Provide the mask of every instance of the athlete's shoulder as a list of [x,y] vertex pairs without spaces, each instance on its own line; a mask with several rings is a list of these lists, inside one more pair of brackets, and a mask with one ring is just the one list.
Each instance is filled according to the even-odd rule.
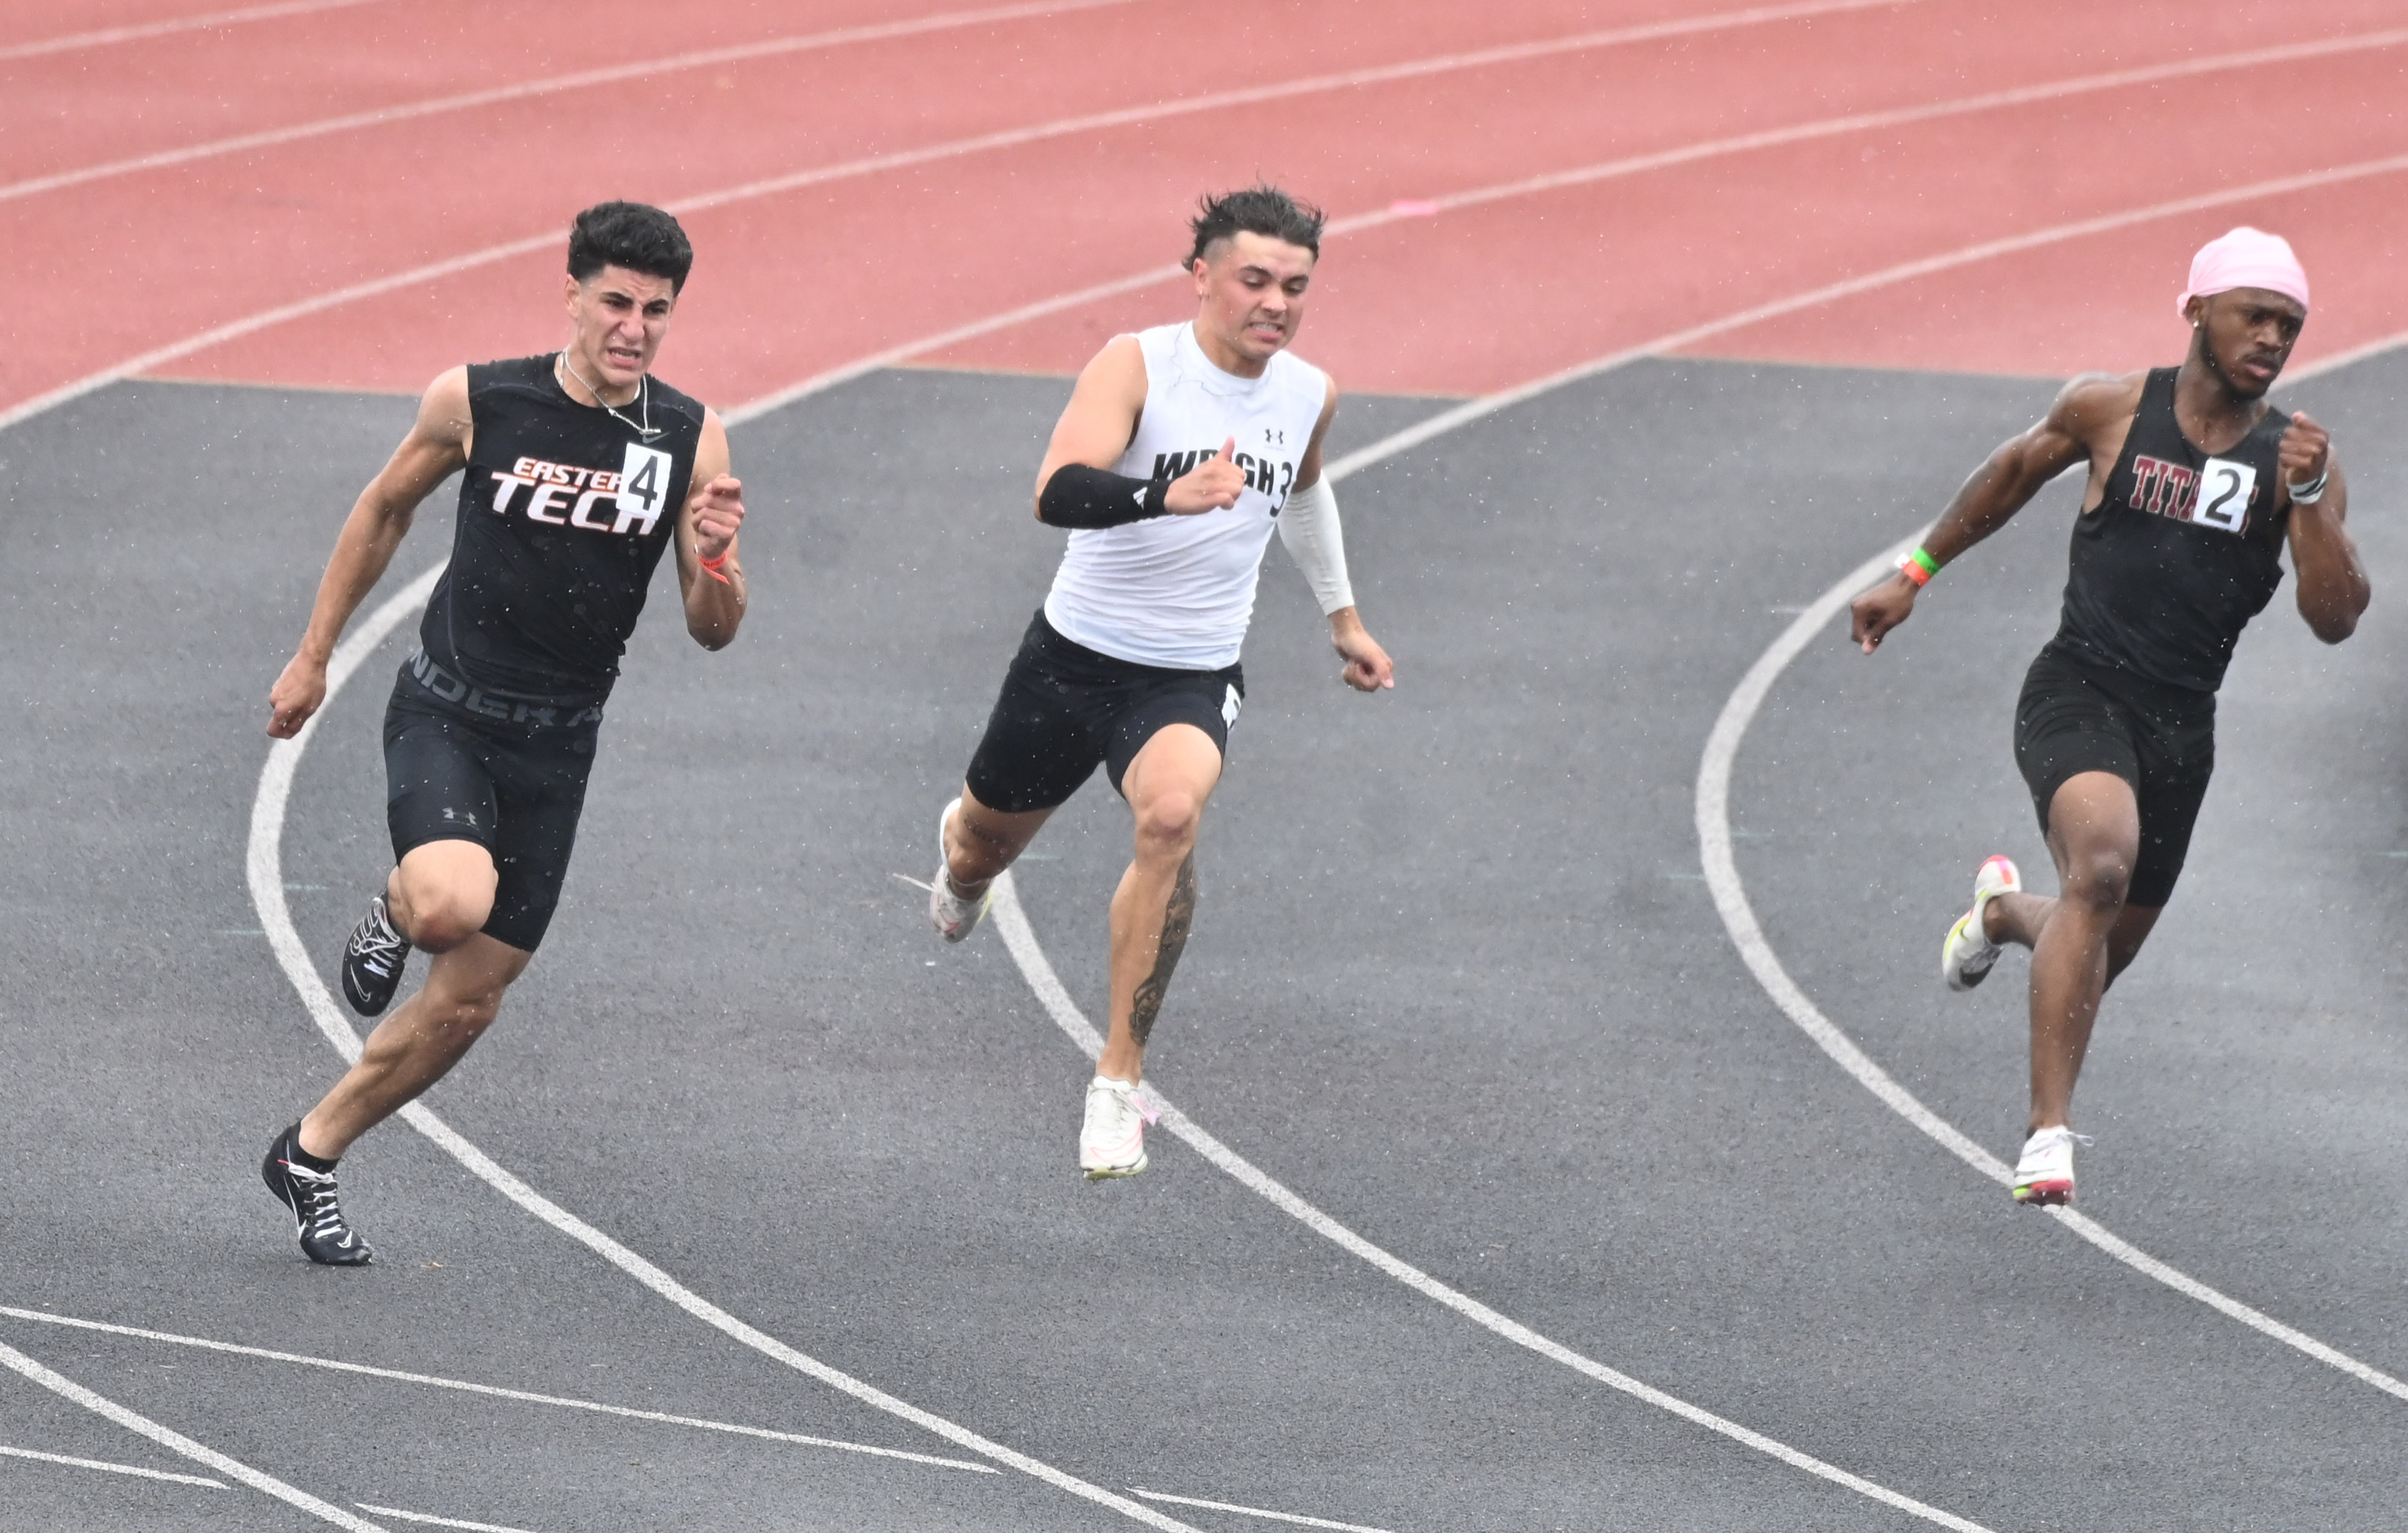
[[472,397],[498,388],[538,388],[550,376],[554,354],[548,354],[468,364],[461,369]]
[[2138,409],[2151,373],[2145,370],[2121,374],[2100,371],[2082,373],[2066,382],[2051,409],[2051,419],[2071,427],[2101,427],[2129,419]]
[[698,430],[702,427],[709,412],[708,408],[698,399],[680,390],[654,375],[647,378],[653,411],[678,416]]

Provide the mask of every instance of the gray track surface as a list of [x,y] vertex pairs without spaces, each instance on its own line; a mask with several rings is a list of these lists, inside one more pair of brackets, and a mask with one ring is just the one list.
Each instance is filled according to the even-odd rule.
[[[1653,362],[1558,392],[1356,477],[1341,490],[1364,611],[1400,663],[1393,696],[1343,692],[1299,578],[1273,554],[1247,656],[1250,698],[1205,834],[1198,927],[1155,1038],[1153,1077],[1201,1123],[1359,1233],[1564,1344],[1825,1459],[1998,1529],[2401,1528],[2408,1408],[2117,1265],[1964,1168],[1840,1073],[1762,995],[1728,945],[1698,874],[1690,803],[1701,743],[1730,688],[1801,603],[1932,512],[1983,452],[2046,402],[2033,382]],[[1143,1178],[1089,1186],[1072,1169],[1083,1061],[1035,1001],[992,930],[947,950],[920,915],[935,829],[1059,544],[1026,516],[1027,477],[1066,383],[921,371],[881,373],[738,430],[755,611],[733,649],[704,655],[659,592],[612,707],[562,918],[496,1029],[429,1104],[507,1167],[739,1317],[902,1397],[1085,1478],[1420,1533],[1515,1528],[1902,1528],[1923,1526],[1516,1350],[1358,1263],[1158,1134]],[[348,1202],[381,1253],[366,1272],[309,1268],[255,1179],[259,1150],[338,1070],[267,951],[242,875],[265,707],[341,512],[408,422],[406,399],[123,384],[0,435],[11,637],[0,658],[22,744],[0,759],[0,1027],[2,1304],[955,1457],[961,1451],[736,1346],[524,1215],[397,1122],[346,1158]],[[2401,723],[2398,410],[2408,364],[2384,359],[2292,391],[2342,441],[2379,600],[2349,646],[2319,649],[2278,595],[2226,687],[2221,763],[2185,885],[2149,952],[2110,1000],[2081,1099],[2085,1207],[2149,1251],[2394,1374],[2403,1373],[2402,1038],[2386,919],[2408,867]],[[1942,1114],[2008,1156],[2020,1128],[2022,960],[1957,998],[1931,972],[1980,857],[2003,848],[2049,884],[2007,737],[2020,671],[2053,626],[2071,485],[1936,583],[1921,615],[1871,661],[1831,635],[1782,679],[1741,756],[1732,800],[1742,869],[1772,943],[1823,1009]],[[310,1493],[553,1533],[639,1528],[1108,1529],[1132,1524],[1036,1482],[567,1413],[0,1319],[0,1342]],[[334,703],[295,783],[284,860],[296,922],[324,964],[387,863],[376,725],[408,626]],[[1102,1017],[1105,897],[1126,854],[1126,814],[1099,779],[1056,818],[1018,875],[1032,922],[1080,1004]],[[0,1525],[43,1528],[321,1526],[265,1498],[0,1459]],[[0,1443],[183,1471],[195,1467],[1,1373]],[[1435,409],[1432,401],[1352,400],[1344,446]],[[442,557],[448,491],[396,562],[394,586]],[[1167,1506],[1203,1529],[1271,1525]]]

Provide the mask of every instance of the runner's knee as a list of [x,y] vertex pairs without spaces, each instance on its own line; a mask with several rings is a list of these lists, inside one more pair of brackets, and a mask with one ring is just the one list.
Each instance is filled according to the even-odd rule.
[[2078,848],[2068,857],[2061,897],[2094,911],[2111,912],[2122,910],[2128,893],[2135,858],[2126,848],[2112,846]]
[[460,946],[483,928],[492,914],[493,891],[489,889],[480,890],[452,883],[429,883],[414,888],[405,882],[404,896],[409,930],[405,933],[415,947],[429,952],[446,952]]
[[1202,798],[1186,790],[1173,789],[1147,795],[1134,807],[1139,855],[1182,859],[1194,846],[1200,819]]

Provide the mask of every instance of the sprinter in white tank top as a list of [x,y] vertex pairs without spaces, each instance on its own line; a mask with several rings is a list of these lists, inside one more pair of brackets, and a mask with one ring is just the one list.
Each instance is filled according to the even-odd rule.
[[930,918],[950,941],[965,938],[985,911],[995,880],[1098,763],[1108,766],[1135,816],[1135,855],[1111,904],[1110,1036],[1087,1094],[1080,1165],[1092,1178],[1133,1175],[1146,1166],[1141,1130],[1154,1116],[1140,1084],[1144,1048],[1194,918],[1196,837],[1244,689],[1238,662],[1267,542],[1276,528],[1316,590],[1348,686],[1371,694],[1394,686],[1391,660],[1360,623],[1346,579],[1334,499],[1321,481],[1323,442],[1338,397],[1327,377],[1289,354],[1317,257],[1321,216],[1271,187],[1205,199],[1189,264],[1197,306],[1194,321],[1114,338],[1083,369],[1038,474],[1038,518],[1074,529],[1050,594],[1012,666],[961,796],[941,819],[942,861],[932,882]]

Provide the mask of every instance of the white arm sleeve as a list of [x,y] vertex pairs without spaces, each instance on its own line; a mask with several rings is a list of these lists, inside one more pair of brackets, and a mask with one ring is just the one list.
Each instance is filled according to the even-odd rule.
[[1310,486],[1291,492],[1279,516],[1279,531],[1284,546],[1312,586],[1324,616],[1355,604],[1348,576],[1338,507],[1326,476]]

